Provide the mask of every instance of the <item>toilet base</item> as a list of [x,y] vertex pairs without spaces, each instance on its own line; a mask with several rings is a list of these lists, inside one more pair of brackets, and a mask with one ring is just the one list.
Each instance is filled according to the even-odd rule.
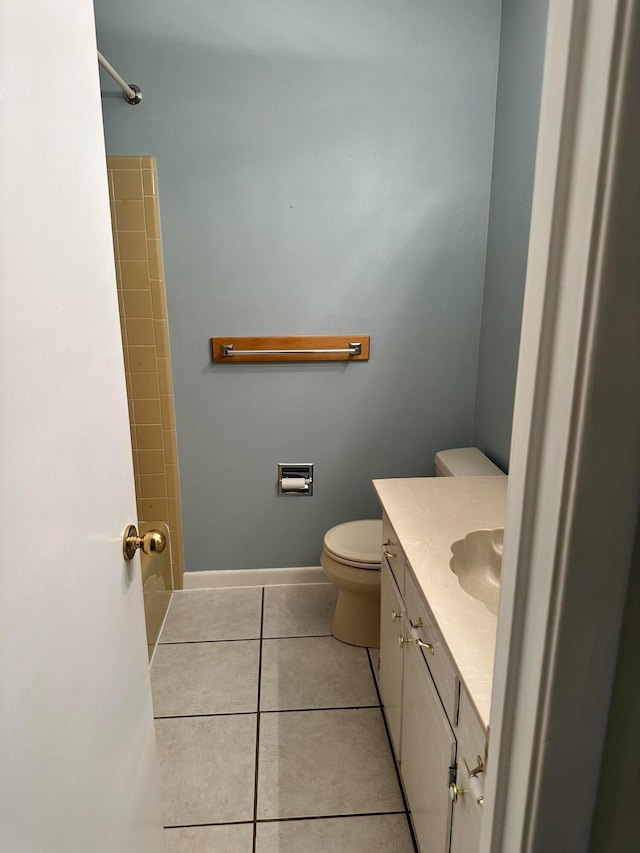
[[338,596],[331,629],[332,634],[336,639],[351,645],[363,647],[379,647],[380,641],[380,571],[354,568],[338,563],[323,551],[321,558],[321,564],[328,578],[338,586]]
[[366,647],[380,647],[380,594],[367,596],[341,589],[339,592],[331,628],[332,635],[337,639],[351,645]]

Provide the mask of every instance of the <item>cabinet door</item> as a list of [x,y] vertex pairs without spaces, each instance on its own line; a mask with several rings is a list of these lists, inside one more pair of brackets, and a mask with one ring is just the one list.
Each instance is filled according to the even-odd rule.
[[478,774],[474,785],[469,778],[469,770],[477,767],[486,755],[487,748],[485,727],[477,716],[466,690],[462,690],[460,701],[460,714],[458,732],[457,778],[456,785],[466,792],[459,797],[453,808],[451,853],[478,853],[483,807],[478,801],[478,797],[483,794],[485,777],[484,771]]
[[457,769],[456,784],[466,792],[459,796],[453,810],[451,844],[451,853],[477,853],[479,848],[482,813],[482,807],[474,797],[467,770],[463,762],[459,759]]
[[381,571],[381,619],[380,642],[380,666],[379,687],[387,721],[396,757],[400,760],[401,736],[401,715],[403,668],[403,650],[400,642],[404,629],[404,606],[390,570],[383,557]]
[[449,768],[454,766],[456,757],[456,740],[445,714],[421,650],[413,642],[406,646],[404,658],[401,771],[416,836],[421,853],[448,853],[449,849],[452,805],[449,792]]

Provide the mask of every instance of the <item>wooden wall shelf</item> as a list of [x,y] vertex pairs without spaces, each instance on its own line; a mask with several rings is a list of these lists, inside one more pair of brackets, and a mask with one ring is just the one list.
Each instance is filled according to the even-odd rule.
[[361,361],[369,359],[369,335],[355,335],[343,336],[250,337],[215,337],[211,339],[213,362],[221,364],[256,363],[311,362],[344,361]]

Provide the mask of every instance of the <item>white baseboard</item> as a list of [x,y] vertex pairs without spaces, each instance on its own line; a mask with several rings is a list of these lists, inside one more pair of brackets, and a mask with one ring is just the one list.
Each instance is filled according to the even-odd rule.
[[331,583],[323,572],[322,567],[312,567],[276,568],[190,572],[184,572],[184,590],[283,585],[310,583]]

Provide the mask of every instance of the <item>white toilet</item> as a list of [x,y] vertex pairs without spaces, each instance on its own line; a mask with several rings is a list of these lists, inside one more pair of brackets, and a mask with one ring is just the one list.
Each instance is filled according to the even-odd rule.
[[[380,614],[380,581],[382,526],[381,520],[356,520],[335,526],[325,534],[321,562],[322,567],[328,578],[338,586],[338,596],[332,624],[332,635],[338,639],[351,645],[375,647],[379,646]],[[477,448],[460,448],[438,452],[435,457],[436,476],[476,476],[505,475],[502,471]]]

